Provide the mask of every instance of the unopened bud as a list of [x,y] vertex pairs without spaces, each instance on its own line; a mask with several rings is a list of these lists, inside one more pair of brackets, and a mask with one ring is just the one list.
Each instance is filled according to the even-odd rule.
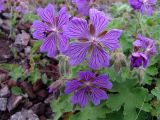
[[124,54],[120,52],[117,52],[113,53],[111,61],[112,64],[114,64],[114,67],[116,71],[120,71],[120,68],[127,65],[126,62],[126,58]]

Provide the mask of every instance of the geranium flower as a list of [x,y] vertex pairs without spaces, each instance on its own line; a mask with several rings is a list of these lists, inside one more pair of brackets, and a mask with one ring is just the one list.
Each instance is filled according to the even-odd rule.
[[51,57],[55,57],[57,49],[58,47],[58,50],[62,51],[66,48],[68,39],[63,35],[63,31],[62,29],[63,25],[67,24],[69,20],[69,15],[65,7],[61,8],[61,9],[57,15],[54,9],[54,6],[50,4],[49,3],[47,7],[43,9],[44,8],[40,8],[37,10],[39,17],[40,15],[41,20],[38,20],[34,21],[33,26],[33,27],[35,30],[33,34],[33,37],[39,40],[43,40],[43,42],[40,48],[40,51],[43,52],[48,52],[48,56]]
[[110,58],[106,51],[106,47],[107,48],[112,51],[118,48],[119,46],[118,38],[121,36],[122,32],[122,30],[114,29],[107,32],[105,29],[107,26],[108,22],[109,22],[104,13],[99,11],[95,9],[91,9],[90,12],[90,21],[89,26],[85,19],[83,19],[75,17],[64,27],[64,34],[69,38],[78,40],[78,42],[74,42],[70,44],[68,48],[64,53],[68,56],[69,56],[69,61],[71,65],[75,66],[81,63],[86,59],[88,63],[89,67],[90,67],[94,69],[98,69],[102,67],[108,67]]
[[100,101],[103,100],[108,99],[108,97],[105,91],[105,89],[111,89],[112,87],[112,83],[107,79],[109,79],[108,76],[104,75],[101,75],[97,76],[93,73],[89,71],[81,71],[80,73],[79,71],[77,78],[67,82],[66,85],[65,93],[68,94],[74,92],[74,94],[71,99],[71,102],[74,104],[80,104],[81,107],[85,107],[87,104],[90,98],[94,105],[96,105],[100,104]]
[[96,0],[72,0],[73,3],[76,4],[77,8],[78,8],[78,12],[83,15],[86,16],[89,14],[89,10],[92,6]]
[[137,34],[137,39],[139,40],[137,40],[133,43],[134,47],[134,52],[132,53],[131,60],[131,64],[132,68],[137,67],[137,68],[143,65],[144,69],[145,68],[149,65],[150,56],[152,55],[156,55],[156,48],[155,41],[149,38],[144,37],[139,34],[138,36]]
[[153,9],[153,5],[157,4],[156,3],[156,0],[129,0],[129,3],[133,9],[140,11],[142,14],[152,15]]

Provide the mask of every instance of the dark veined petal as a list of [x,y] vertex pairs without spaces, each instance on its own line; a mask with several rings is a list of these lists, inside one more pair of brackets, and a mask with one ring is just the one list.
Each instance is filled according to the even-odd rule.
[[78,77],[83,80],[89,81],[90,79],[95,78],[95,74],[93,72],[87,71],[82,71],[78,72]]
[[44,40],[46,37],[44,33],[39,31],[34,31],[32,34],[33,38],[40,40]]
[[91,67],[93,69],[99,69],[100,68],[109,66],[109,59],[110,59],[108,54],[103,50],[103,48],[96,46],[95,47],[94,45],[93,50],[91,54],[91,56],[88,61],[89,67]]
[[37,20],[36,19],[33,23],[32,27],[33,27],[35,31],[44,32],[47,30],[47,25],[41,21]]
[[58,29],[62,29],[62,26],[67,24],[69,21],[69,14],[67,12],[67,8],[66,7],[62,7],[59,12],[58,17],[58,22],[57,20],[58,28]]
[[65,36],[64,37],[63,33],[58,33],[58,40],[59,48],[60,52],[61,52],[65,51],[68,47],[69,43],[69,39]]
[[48,57],[55,57],[56,53],[56,36],[53,34],[49,34],[45,40],[43,42],[40,48],[40,51],[43,52],[48,52]]
[[118,40],[122,33],[122,30],[114,29],[112,30],[107,33],[106,34],[106,35],[101,38],[100,37],[100,42],[105,46],[111,50],[114,50],[118,48],[119,46],[119,40]]
[[104,100],[109,98],[108,97],[106,93],[106,92],[101,89],[97,88],[93,88],[93,87],[89,90],[91,91],[90,96],[92,101],[94,105],[96,105],[100,104],[100,100]]
[[91,10],[90,8],[90,14],[89,12],[90,16],[90,19],[92,24],[93,24],[95,31],[95,33],[97,36],[104,31],[104,30],[107,26],[109,21],[103,12],[99,11],[96,9],[92,8]]
[[73,80],[66,82],[65,86],[66,86],[64,93],[65,92],[67,94],[68,94],[75,91],[76,90],[83,84],[77,81],[79,80]]
[[102,88],[111,89],[112,87],[112,83],[107,79],[109,79],[107,75],[101,75],[97,77],[96,77],[94,82],[93,82],[97,87]]
[[80,39],[83,38],[89,38],[89,31],[87,21],[84,19],[74,17],[68,24],[63,27],[63,29],[64,35],[70,38]]
[[54,25],[54,13],[55,15],[54,10],[54,6],[52,4],[48,4],[48,6],[43,9],[44,8],[38,8],[37,13],[38,11],[38,14],[41,18],[42,20],[51,24],[52,25]]
[[69,63],[74,66],[79,64],[84,61],[85,58],[88,50],[90,46],[90,43],[71,43],[68,48],[64,53],[65,54],[68,56],[69,56]]
[[88,89],[84,88],[80,90],[78,90],[78,91],[73,94],[75,95],[73,95],[71,100],[73,104],[80,104],[81,107],[85,107],[86,106],[88,102],[87,90]]

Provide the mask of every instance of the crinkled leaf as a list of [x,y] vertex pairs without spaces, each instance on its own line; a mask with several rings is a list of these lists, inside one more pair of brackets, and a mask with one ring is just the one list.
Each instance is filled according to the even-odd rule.
[[60,116],[61,118],[63,114],[67,112],[72,112],[72,109],[73,107],[70,101],[70,95],[64,95],[60,96],[57,100],[53,100],[51,104],[52,111],[55,113],[54,118],[54,120],[59,120]]
[[[116,94],[112,94],[109,96],[109,100],[106,102],[108,107],[113,111],[118,111],[123,105],[124,109],[123,113],[124,117],[124,120],[135,120],[138,114],[136,110],[138,108],[147,112],[149,112],[151,108],[151,106],[148,102],[150,98],[148,96],[148,91],[145,89],[138,86],[136,86],[136,80],[127,80],[127,81],[120,83],[113,82],[113,87],[112,91],[114,92],[118,92]],[[149,107],[144,107],[147,105]]]
[[158,100],[160,100],[160,88],[158,87],[157,87],[151,91],[152,94],[157,97]]
[[21,95],[23,93],[21,89],[21,88],[14,86],[16,87],[13,87],[11,88],[11,92],[16,95]]
[[41,75],[38,69],[36,69],[30,73],[29,77],[29,81],[33,84],[42,77],[41,76]]
[[86,108],[79,110],[81,111],[72,116],[70,120],[98,120],[100,118],[105,118],[106,109],[103,104],[96,106],[94,106],[90,104],[89,105],[85,107]]
[[9,74],[13,80],[18,80],[18,78],[22,78],[24,73],[24,69],[20,66],[16,67],[12,67],[14,68],[9,72]]

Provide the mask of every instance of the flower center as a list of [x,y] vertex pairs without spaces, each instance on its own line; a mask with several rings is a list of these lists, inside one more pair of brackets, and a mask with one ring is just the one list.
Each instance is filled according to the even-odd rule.
[[53,27],[51,30],[54,32],[58,32],[58,31],[56,27]]
[[149,0],[143,0],[143,2],[145,5],[148,1]]
[[90,38],[90,42],[95,45],[99,44],[98,43],[97,38],[95,36],[91,36]]
[[90,82],[84,82],[84,85],[87,86],[92,86],[92,83]]

